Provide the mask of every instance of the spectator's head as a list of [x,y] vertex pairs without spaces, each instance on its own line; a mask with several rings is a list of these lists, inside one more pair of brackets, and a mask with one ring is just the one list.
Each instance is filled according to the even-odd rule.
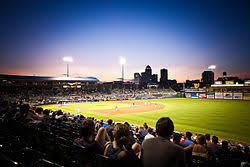
[[158,136],[165,137],[170,137],[172,134],[174,130],[174,125],[172,121],[169,117],[163,117],[159,119],[156,124],[156,131],[158,135]]
[[94,135],[95,133],[95,125],[93,121],[94,120],[89,119],[85,119],[85,121],[84,119],[80,127],[80,136],[85,139],[87,139]]
[[207,141],[210,141],[210,134],[205,134],[205,137]]
[[179,144],[182,137],[182,135],[178,133],[174,133],[173,138],[173,142],[177,144],[178,142]]
[[212,138],[212,142],[215,144],[219,143],[218,142],[218,137],[214,136]]
[[114,129],[113,133],[114,139],[116,142],[117,143],[118,147],[123,148],[121,147],[125,146],[125,148],[129,148],[131,144],[130,133],[128,126],[124,124],[117,124]]
[[249,151],[249,146],[245,146],[244,149],[245,154],[247,155]]
[[108,125],[112,125],[112,121],[113,123],[112,119],[108,119],[107,121]]
[[56,113],[56,115],[59,115],[57,116],[62,115],[63,115],[63,114],[62,110],[58,110]]
[[37,112],[35,113],[41,114],[43,112],[43,108],[39,107],[38,108],[37,107],[35,111]]
[[222,141],[222,149],[227,150],[228,148],[228,142],[226,141]]
[[82,120],[84,120],[86,118],[82,115],[81,114],[79,118]]
[[204,135],[200,134],[197,135],[197,140],[196,138],[197,143],[201,145],[205,145],[206,143],[206,139]]
[[129,127],[130,127],[130,124],[127,122],[124,123],[124,124]]
[[148,129],[148,127],[147,123],[144,123],[143,126],[145,129]]
[[47,109],[46,108],[43,112],[43,114],[49,116],[50,111]]
[[30,107],[28,104],[24,104],[20,106],[20,111],[23,113],[25,113],[29,111]]
[[152,135],[153,134],[153,130],[150,126],[148,129],[148,133]]
[[191,132],[186,132],[186,138],[190,140],[191,140],[192,134]]

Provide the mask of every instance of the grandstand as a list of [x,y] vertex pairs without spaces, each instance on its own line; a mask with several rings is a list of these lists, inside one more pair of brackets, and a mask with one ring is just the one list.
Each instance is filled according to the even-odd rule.
[[[59,109],[43,109],[38,105],[70,103],[67,105],[62,105],[62,107],[73,107],[72,103],[77,102],[101,102],[96,104],[88,103],[90,108],[95,106],[106,111],[111,108],[112,115],[122,113],[124,109],[119,107],[117,109],[118,104],[122,106],[128,107],[130,112],[138,111],[138,107],[156,109],[161,108],[163,104],[154,102],[158,99],[181,97],[179,93],[171,89],[163,89],[157,88],[149,89],[121,88],[110,88],[108,89],[104,86],[99,86],[97,78],[70,78],[7,76],[1,76],[0,99],[0,124],[1,128],[0,147],[0,161],[2,165],[7,166],[95,166],[99,167],[126,166],[148,166],[148,161],[144,158],[148,156],[154,156],[148,153],[148,141],[156,141],[163,138],[166,139],[173,148],[179,149],[180,154],[175,154],[174,150],[171,156],[179,162],[179,166],[235,166],[246,165],[249,161],[249,146],[247,142],[231,141],[216,136],[204,135],[173,131],[170,124],[166,125],[164,133],[159,131],[159,126],[149,126],[146,122],[141,126],[125,119],[118,122],[113,122],[106,119],[110,116],[105,114],[105,120],[100,118],[86,116],[96,114],[92,111],[78,113],[72,112],[65,112]],[[120,101],[115,103],[116,111],[110,106],[105,106],[101,101]],[[121,150],[115,157],[112,152],[111,141],[116,148],[113,150]],[[170,133],[164,137],[165,130]],[[121,134],[123,138],[120,142],[119,134]],[[135,100],[142,100],[147,99],[149,100],[141,102]],[[162,163],[169,163],[168,161],[162,160]],[[145,155],[141,154],[141,150],[144,150]],[[160,148],[167,144],[163,142]],[[149,99],[155,99],[150,102]],[[169,119],[165,117],[161,119]]]
[[190,1],[144,0],[82,0],[78,1],[38,0],[28,1],[14,0],[1,0],[0,5],[0,148],[0,167],[250,167],[250,17],[250,1]]

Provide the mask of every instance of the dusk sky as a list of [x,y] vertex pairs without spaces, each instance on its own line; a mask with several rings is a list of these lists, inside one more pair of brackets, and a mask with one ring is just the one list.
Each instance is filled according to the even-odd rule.
[[180,82],[189,79],[201,79],[201,74],[210,65],[216,65],[215,76],[221,76],[224,70],[230,75],[236,75],[242,78],[250,78],[250,1],[163,1],[107,0],[97,1],[93,0],[85,1],[58,1],[54,0],[44,1],[37,0],[27,1],[1,0],[0,5],[0,74],[36,75],[41,76],[63,76],[66,72],[66,64],[61,60],[65,56],[70,56],[75,60],[70,65],[70,76],[93,76],[102,81],[111,81],[121,77],[121,67],[119,63],[120,56],[126,58],[125,79],[133,79],[134,72],[143,72],[147,64],[152,67],[154,73],[159,74],[161,68],[167,68],[169,72],[169,78]]

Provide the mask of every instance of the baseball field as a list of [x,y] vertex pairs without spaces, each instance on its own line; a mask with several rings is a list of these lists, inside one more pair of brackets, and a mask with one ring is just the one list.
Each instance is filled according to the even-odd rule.
[[64,112],[75,114],[81,114],[87,117],[93,117],[106,120],[110,118],[117,122],[128,122],[132,124],[141,125],[146,121],[150,127],[155,127],[156,121],[161,117],[170,117],[174,123],[176,131],[184,132],[189,131],[193,133],[201,133],[203,134],[208,133],[229,140],[236,141],[240,141],[244,143],[250,144],[250,101],[215,100],[207,99],[155,99],[149,100],[127,101],[90,102],[84,103],[73,103],[43,106],[41,107],[56,110],[60,109]]

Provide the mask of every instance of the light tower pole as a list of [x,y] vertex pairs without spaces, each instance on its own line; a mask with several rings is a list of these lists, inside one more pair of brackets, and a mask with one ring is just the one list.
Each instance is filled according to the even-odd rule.
[[124,58],[120,58],[120,62],[122,70],[122,82],[124,82],[124,66],[126,62],[126,59]]
[[69,77],[69,64],[67,62],[67,75],[65,76]]
[[66,76],[69,77],[69,63],[73,62],[73,61],[72,57],[63,57],[63,61],[67,63],[67,72]]
[[212,71],[214,76],[213,77],[213,82],[214,84],[215,73],[216,65],[211,65],[207,68],[210,69]]

